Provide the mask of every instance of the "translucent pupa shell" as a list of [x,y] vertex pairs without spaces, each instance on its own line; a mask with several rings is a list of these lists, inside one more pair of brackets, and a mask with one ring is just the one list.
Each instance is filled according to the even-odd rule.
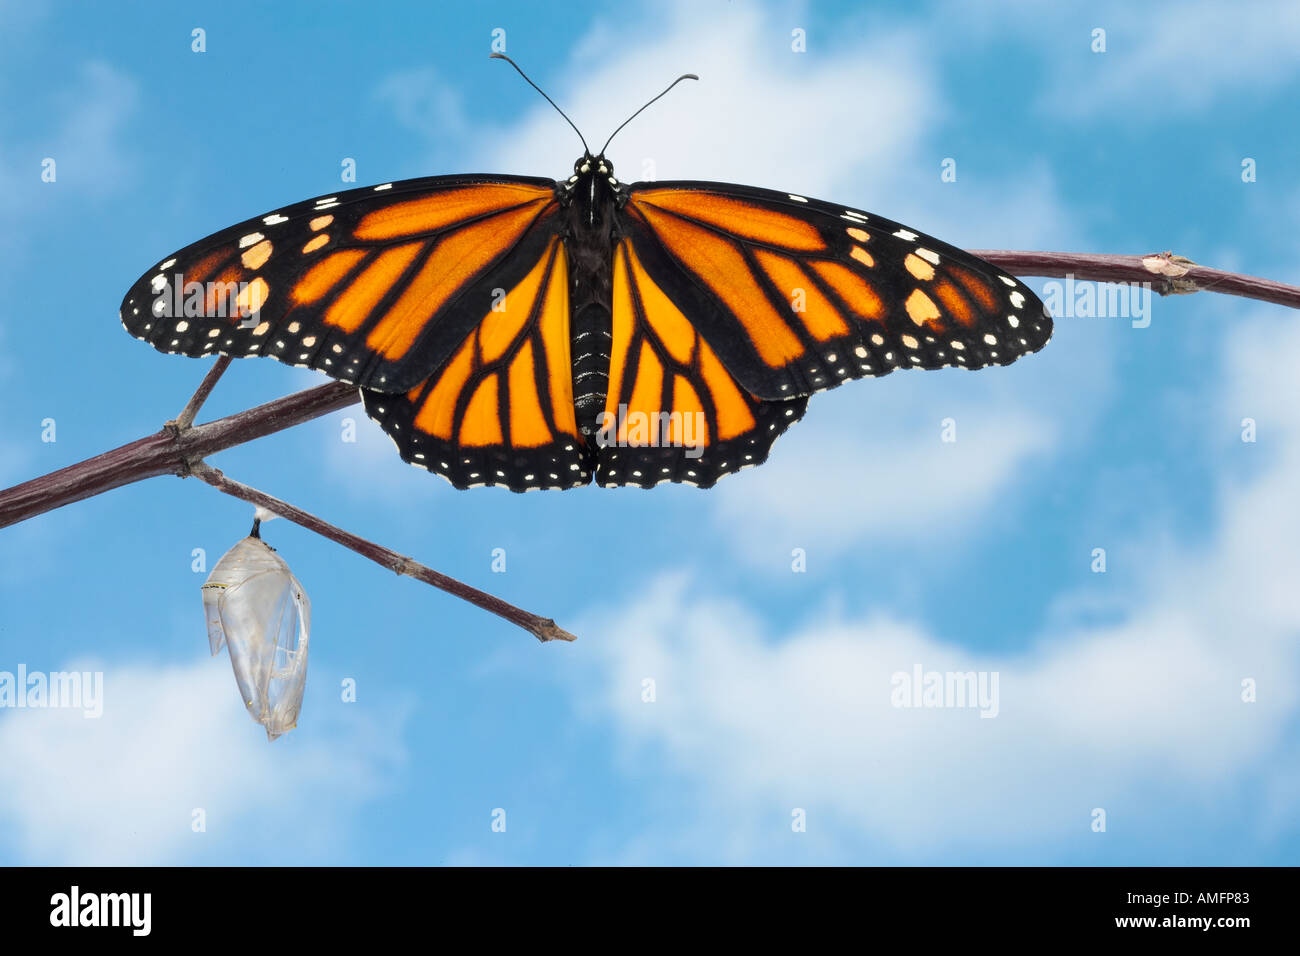
[[296,726],[305,687],[310,629],[310,600],[284,560],[259,537],[249,536],[240,541],[217,562],[201,589],[211,652],[214,657],[227,646],[241,696],[252,718],[264,725],[270,741]]

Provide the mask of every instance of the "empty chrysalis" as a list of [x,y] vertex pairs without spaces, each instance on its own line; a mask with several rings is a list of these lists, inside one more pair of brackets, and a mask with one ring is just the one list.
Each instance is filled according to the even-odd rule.
[[211,652],[214,657],[227,646],[241,696],[251,717],[264,726],[270,741],[296,726],[305,687],[310,627],[310,600],[284,560],[260,538],[260,523],[276,516],[259,508],[250,535],[236,544],[217,563],[201,588]]

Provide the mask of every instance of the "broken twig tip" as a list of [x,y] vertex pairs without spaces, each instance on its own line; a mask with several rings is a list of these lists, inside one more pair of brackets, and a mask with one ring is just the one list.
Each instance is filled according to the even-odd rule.
[[567,642],[573,642],[577,639],[575,635],[557,626],[553,620],[538,622],[536,627],[531,629],[535,636],[543,643],[557,640]]

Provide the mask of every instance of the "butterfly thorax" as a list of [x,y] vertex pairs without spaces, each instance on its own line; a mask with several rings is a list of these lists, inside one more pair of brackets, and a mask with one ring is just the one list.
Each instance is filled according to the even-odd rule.
[[602,158],[587,155],[576,162],[574,175],[562,185],[560,191],[565,213],[565,240],[569,255],[571,302],[571,343],[574,401],[579,427],[588,436],[597,430],[601,414],[606,408],[612,341],[612,270],[613,250],[618,238],[616,211],[621,200],[618,182],[614,177],[612,165]]

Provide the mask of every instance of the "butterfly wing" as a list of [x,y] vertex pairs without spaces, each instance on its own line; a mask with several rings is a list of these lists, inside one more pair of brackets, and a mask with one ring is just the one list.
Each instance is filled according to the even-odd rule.
[[666,480],[710,487],[723,475],[764,462],[775,439],[803,415],[808,398],[799,395],[782,401],[756,398],[733,377],[690,320],[643,267],[634,242],[625,238],[616,247],[613,272],[612,331],[609,383],[603,424],[596,436],[596,482],[606,486],[631,485],[650,487]]
[[395,442],[403,459],[443,476],[458,488],[500,484],[518,492],[540,488],[566,488],[591,482],[592,456],[579,433],[574,405],[570,345],[569,272],[566,249],[561,239],[552,236],[539,255],[527,261],[527,273],[490,307],[483,309],[448,361],[428,378],[400,396],[363,389],[365,410]]
[[164,351],[197,357],[217,353],[235,356],[268,355],[288,364],[313,368],[368,389],[405,394],[449,358],[500,292],[516,285],[534,265],[560,226],[554,181],[536,178],[460,176],[423,178],[348,191],[300,203],[218,232],[166,258],[134,284],[123,301],[121,319],[128,332]]
[[1053,322],[1036,295],[1024,284],[976,256],[882,217],[785,193],[720,183],[638,183],[630,187],[619,221],[647,275],[700,332],[729,372],[752,394],[768,400],[810,394],[855,378],[883,375],[897,368],[981,367],[1007,364],[1042,347],[1050,337]]

